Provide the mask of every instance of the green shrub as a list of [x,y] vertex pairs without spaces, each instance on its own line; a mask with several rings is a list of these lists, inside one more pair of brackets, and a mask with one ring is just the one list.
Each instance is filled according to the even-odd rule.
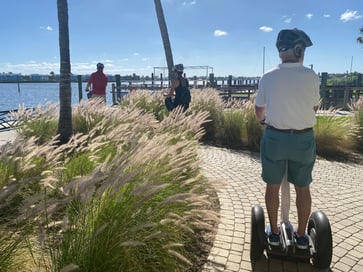
[[139,90],[132,92],[121,101],[120,106],[121,108],[126,107],[136,107],[141,109],[146,112],[151,113],[155,116],[156,120],[160,121],[164,119],[168,112],[165,106],[164,102],[165,96],[162,94],[168,90],[163,90],[156,92],[151,92],[147,90]]
[[354,121],[358,128],[357,129],[357,134],[355,138],[356,142],[356,148],[358,152],[363,153],[363,98],[360,98],[359,100],[354,103],[353,103],[351,108],[354,114]]
[[341,159],[346,159],[354,149],[355,143],[356,127],[351,116],[339,116],[335,114],[335,111],[331,110],[331,111],[322,115],[318,115],[316,124],[314,128],[317,150],[317,154],[324,157],[328,158]]
[[[202,231],[213,232],[213,224],[218,220],[205,193],[208,186],[200,176],[196,150],[203,133],[201,126],[206,120],[208,113],[200,112],[185,114],[179,111],[174,111],[166,115],[162,122],[158,122],[153,115],[133,106],[111,107],[96,106],[91,103],[76,106],[74,117],[80,120],[75,127],[80,133],[75,134],[67,144],[60,146],[56,145],[55,136],[43,144],[33,141],[21,141],[10,157],[21,158],[20,171],[25,171],[24,166],[33,171],[38,168],[42,170],[34,181],[38,188],[28,191],[24,198],[18,200],[23,208],[13,212],[17,218],[24,218],[42,228],[38,231],[45,234],[40,251],[34,259],[36,266],[58,271],[70,267],[78,267],[78,271],[164,271],[190,271],[196,262],[196,249],[192,252],[188,251],[201,242],[198,233]],[[24,190],[23,179],[8,181],[9,186]],[[16,198],[18,193],[9,191],[9,195],[2,195],[2,201]],[[42,166],[30,163],[42,159]],[[89,122],[91,114],[96,121]],[[31,252],[36,244],[31,244]],[[34,227],[36,237],[38,229]],[[31,149],[26,146],[31,142]]]
[[216,136],[217,140],[216,139],[217,143],[230,148],[241,148],[246,145],[242,139],[243,135],[245,131],[245,116],[243,111],[238,109],[224,110],[223,120],[223,124],[221,128],[221,132]]
[[254,100],[252,99],[253,100],[248,100],[244,105],[244,112],[245,124],[246,128],[245,131],[245,135],[247,142],[247,148],[253,151],[259,151],[260,147],[260,142],[263,132],[264,126],[261,125],[257,119],[255,115],[254,106]]
[[0,174],[1,172],[0,181],[0,188],[1,188],[6,185],[11,178],[16,175],[17,169],[18,171],[17,162],[9,160],[9,158],[1,157],[0,162]]
[[203,126],[205,133],[203,137],[202,136],[202,141],[208,143],[215,143],[217,139],[222,137],[220,135],[224,135],[223,128],[223,120],[224,116],[223,111],[225,107],[225,104],[220,96],[218,91],[214,89],[207,88],[202,90],[196,89],[191,89],[192,101],[190,107],[190,111],[195,112],[208,112],[209,115],[208,122],[204,123]]
[[36,137],[36,144],[43,144],[50,140],[57,132],[58,120],[55,116],[57,116],[58,112],[56,106],[53,104],[48,103],[44,106],[40,105],[33,109],[28,109],[20,108],[17,113],[13,113],[15,119],[20,120],[21,126],[18,131],[27,138]]
[[0,271],[18,271],[22,266],[23,260],[21,259],[19,251],[22,246],[23,237],[13,231],[9,230],[0,229]]
[[60,179],[63,184],[68,182],[73,178],[77,176],[84,176],[88,174],[94,169],[95,165],[95,163],[91,160],[90,159],[90,154],[88,153],[79,153],[81,154],[77,154],[69,159],[67,159],[67,161],[64,166],[64,169],[62,169]]

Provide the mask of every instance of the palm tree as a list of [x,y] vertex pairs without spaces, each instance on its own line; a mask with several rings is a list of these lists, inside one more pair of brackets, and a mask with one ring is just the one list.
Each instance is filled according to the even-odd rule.
[[361,44],[363,44],[363,25],[360,29],[360,33],[361,35],[357,38],[357,42]]
[[173,75],[172,71],[173,63],[173,59],[171,47],[167,28],[163,11],[162,7],[161,2],[160,0],[154,0],[155,7],[159,26],[163,42],[166,59],[168,68],[169,75],[169,79],[170,81],[172,75]]
[[60,81],[59,90],[60,108],[58,126],[58,131],[60,144],[66,143],[70,138],[72,134],[72,118],[71,95],[71,67],[70,60],[69,41],[68,18],[68,7],[67,0],[57,0],[58,17],[59,27],[59,37],[60,59]]

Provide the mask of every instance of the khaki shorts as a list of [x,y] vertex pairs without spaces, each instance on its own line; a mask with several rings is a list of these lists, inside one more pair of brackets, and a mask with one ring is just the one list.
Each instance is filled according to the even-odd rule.
[[262,179],[269,184],[277,184],[281,183],[287,167],[287,177],[289,182],[300,187],[306,187],[312,182],[312,172],[316,157],[316,148],[314,134],[313,130],[298,134],[281,132],[266,128],[261,141]]
[[102,99],[105,104],[106,102],[106,95],[102,95],[92,94],[92,98],[91,96],[92,100],[93,98]]

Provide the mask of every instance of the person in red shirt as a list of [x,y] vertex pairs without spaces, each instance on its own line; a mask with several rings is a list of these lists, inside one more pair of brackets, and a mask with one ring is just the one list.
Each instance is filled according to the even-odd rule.
[[92,88],[91,91],[92,95],[91,98],[103,98],[103,100],[106,104],[106,88],[108,81],[107,77],[103,72],[104,66],[102,63],[98,63],[97,66],[97,71],[91,74],[91,75],[86,86],[86,92],[90,92],[90,87]]

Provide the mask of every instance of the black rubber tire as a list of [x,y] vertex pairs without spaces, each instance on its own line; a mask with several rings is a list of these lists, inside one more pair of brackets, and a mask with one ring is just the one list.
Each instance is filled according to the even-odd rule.
[[313,265],[317,268],[324,269],[328,269],[330,266],[332,258],[332,246],[333,248],[331,227],[328,219],[326,215],[321,211],[317,211],[312,213],[309,219],[308,226],[308,233],[312,240],[316,251],[313,255],[312,258]]
[[255,262],[256,261],[261,257],[266,246],[266,238],[265,229],[264,231],[265,225],[264,212],[261,206],[256,205],[252,208],[251,217],[251,229],[250,258],[251,262]]

